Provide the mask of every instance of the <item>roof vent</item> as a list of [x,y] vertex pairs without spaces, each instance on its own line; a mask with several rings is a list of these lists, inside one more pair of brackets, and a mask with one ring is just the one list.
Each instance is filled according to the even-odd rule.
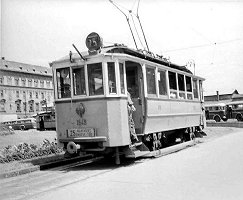
[[18,67],[22,70],[24,68],[20,67]]
[[8,68],[8,65],[5,65],[6,68]]

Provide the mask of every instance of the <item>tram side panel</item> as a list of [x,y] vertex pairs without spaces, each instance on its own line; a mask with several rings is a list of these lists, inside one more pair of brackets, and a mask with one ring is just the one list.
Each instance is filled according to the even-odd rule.
[[150,133],[164,131],[172,130],[190,127],[199,126],[202,113],[201,106],[199,102],[192,102],[174,101],[160,100],[162,101],[156,100],[147,100],[146,103],[147,110],[146,121],[144,132],[145,134]]
[[[106,137],[106,142],[103,143],[103,146],[107,147],[122,146],[128,145],[130,142],[129,128],[128,125],[127,110],[123,108],[127,108],[127,100],[125,99],[121,100],[121,99],[109,101],[105,100],[93,100],[62,103],[56,103],[57,121],[57,135],[58,141],[63,141],[67,142],[71,141],[75,138],[81,137],[77,135],[71,137],[67,135],[68,129],[73,129],[92,128],[96,130],[96,137]],[[80,108],[84,111],[78,111]]]

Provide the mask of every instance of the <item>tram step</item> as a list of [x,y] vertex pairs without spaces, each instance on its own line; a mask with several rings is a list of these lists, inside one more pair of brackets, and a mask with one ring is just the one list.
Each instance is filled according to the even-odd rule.
[[135,150],[137,151],[133,151],[132,153],[125,156],[127,158],[136,158],[144,156],[151,153],[149,152],[151,151],[145,151]]

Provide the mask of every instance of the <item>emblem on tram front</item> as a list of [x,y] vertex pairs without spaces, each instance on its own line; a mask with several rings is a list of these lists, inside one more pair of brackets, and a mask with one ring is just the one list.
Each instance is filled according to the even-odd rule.
[[82,118],[84,113],[85,113],[85,108],[83,104],[84,103],[80,103],[76,109],[76,113]]

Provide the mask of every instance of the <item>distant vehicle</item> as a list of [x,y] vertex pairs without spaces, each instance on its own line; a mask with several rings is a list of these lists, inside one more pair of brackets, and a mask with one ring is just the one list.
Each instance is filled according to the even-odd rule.
[[22,130],[35,129],[36,127],[36,119],[32,118],[26,118],[24,119],[19,119],[10,121],[2,122],[1,124],[15,130]]
[[227,103],[227,118],[233,119],[237,119],[237,121],[243,121],[243,100],[241,101],[233,101],[229,103]]
[[224,103],[218,103],[216,104],[211,104],[205,105],[205,110],[206,120],[215,120],[216,122],[220,122],[221,120],[226,121],[228,120],[226,119],[228,119],[226,115],[227,113],[226,104]]
[[49,112],[45,112],[37,114],[36,118],[37,130],[56,130],[56,123],[55,116],[55,112],[51,111]]

